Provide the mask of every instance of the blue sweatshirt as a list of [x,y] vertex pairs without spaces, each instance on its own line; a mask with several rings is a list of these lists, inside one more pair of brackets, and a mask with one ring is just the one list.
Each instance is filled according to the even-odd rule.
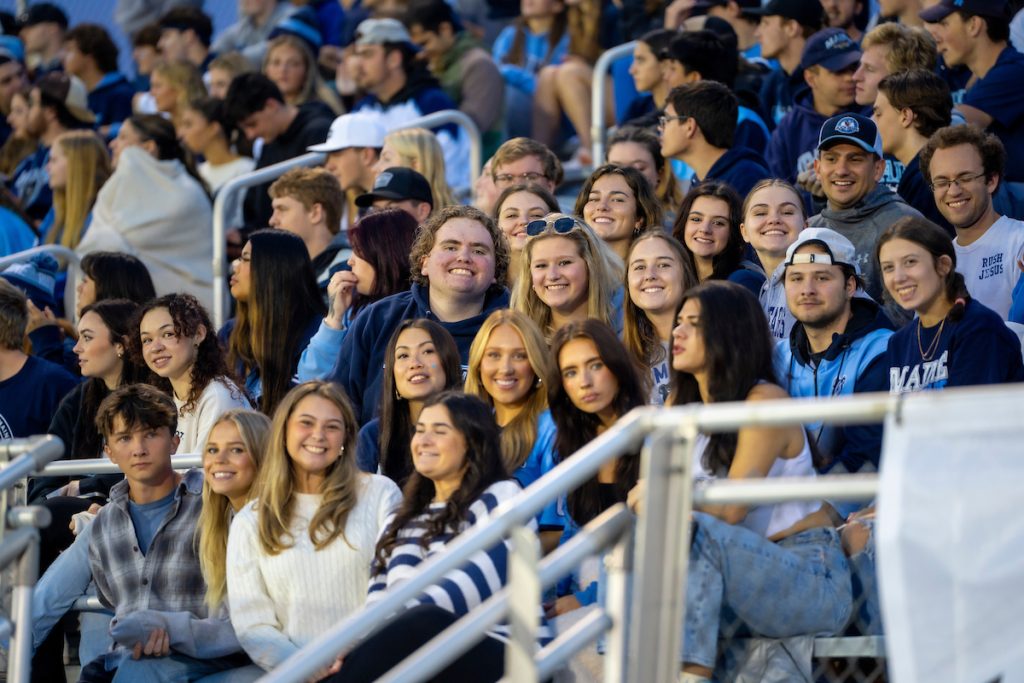
[[[915,319],[896,332],[889,341],[884,361],[889,370],[889,390],[892,395],[948,387],[1007,383],[1024,381],[1024,364],[1022,360],[1020,340],[1006,325],[999,315],[975,300],[969,300],[962,318],[956,322],[947,318],[942,325],[918,329],[919,320]],[[921,349],[932,349],[936,334],[941,336],[927,360],[922,356]]]
[[759,181],[772,176],[762,160],[762,156],[747,148],[734,146],[716,161],[709,170],[707,178],[703,179],[694,178],[695,184],[707,180],[717,180],[729,184],[741,197],[746,197],[750,191]]
[[89,108],[96,116],[96,126],[101,127],[122,122],[132,114],[132,101],[136,90],[123,74],[116,72],[112,72],[104,75],[94,89],[88,93],[87,100]]
[[374,417],[379,401],[386,346],[393,332],[403,320],[425,318],[437,322],[451,333],[458,347],[464,373],[468,363],[469,348],[482,323],[492,311],[509,307],[509,292],[504,289],[488,291],[480,314],[458,322],[442,322],[430,311],[428,287],[414,283],[411,289],[385,298],[369,306],[354,319],[344,339],[337,364],[328,378],[341,384],[348,394],[360,425],[366,424]]
[[[829,117],[823,115],[814,109],[812,93],[808,90],[798,97],[793,107],[778,124],[769,143],[766,155],[767,165],[774,177],[785,179],[790,182],[795,182],[799,173],[812,167],[822,126]],[[855,113],[865,113],[859,106],[855,105],[846,110]]]
[[[874,300],[858,297],[851,300],[851,317],[843,333],[834,335],[831,345],[821,354],[812,354],[806,332],[800,322],[795,323],[788,340],[777,342],[773,360],[779,383],[795,398],[834,396],[886,390],[889,384],[884,361],[888,341],[892,334],[892,324]],[[818,422],[805,425],[828,461],[820,470],[823,474],[839,464],[839,471],[858,472],[867,463],[878,469],[882,432],[882,425],[826,425]]]

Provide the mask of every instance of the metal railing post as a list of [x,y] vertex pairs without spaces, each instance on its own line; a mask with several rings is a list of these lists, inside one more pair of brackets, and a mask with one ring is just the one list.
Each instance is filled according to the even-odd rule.
[[470,178],[472,182],[483,167],[482,150],[482,136],[474,121],[466,114],[458,110],[445,110],[428,114],[390,129],[395,130],[417,127],[424,128],[433,128],[448,123],[453,123],[465,129],[468,136],[470,148]]
[[512,551],[508,559],[509,615],[510,639],[505,649],[505,670],[507,679],[516,683],[537,683],[537,666],[534,658],[540,621],[539,616],[539,606],[542,600],[541,589],[538,573],[539,552],[537,535],[523,526],[512,529],[511,538]]
[[678,677],[686,578],[689,550],[690,511],[692,506],[691,464],[698,422],[689,414],[678,430],[655,432],[647,439],[642,456],[641,476],[647,490],[640,513],[635,554],[638,571],[632,606],[629,641],[631,648],[628,680],[638,683],[661,683]]
[[603,163],[605,155],[605,139],[607,128],[604,118],[605,109],[604,105],[606,89],[606,77],[610,71],[613,62],[625,55],[632,53],[637,41],[632,41],[617,46],[604,52],[598,59],[594,67],[592,80],[591,127],[593,162],[595,167]]
[[605,612],[611,616],[611,626],[606,635],[604,661],[604,680],[611,682],[623,682],[627,680],[629,613],[631,606],[631,585],[633,572],[634,530],[630,527],[604,559],[606,569]]
[[63,260],[66,266],[71,267],[77,267],[80,262],[80,257],[72,250],[61,245],[50,244],[35,247],[28,249],[0,258],[0,270],[10,265],[21,262],[37,254],[44,253],[48,253],[54,256],[59,261]]

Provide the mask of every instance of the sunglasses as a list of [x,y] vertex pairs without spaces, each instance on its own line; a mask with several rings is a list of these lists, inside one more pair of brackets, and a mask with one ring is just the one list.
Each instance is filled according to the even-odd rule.
[[533,237],[545,232],[550,224],[556,234],[564,234],[569,232],[577,226],[577,222],[574,218],[568,217],[562,217],[550,222],[546,220],[542,219],[529,222],[526,226],[526,231],[528,236]]

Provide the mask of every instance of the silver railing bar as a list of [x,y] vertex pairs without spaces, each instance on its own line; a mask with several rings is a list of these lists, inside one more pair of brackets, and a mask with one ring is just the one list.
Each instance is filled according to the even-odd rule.
[[64,451],[64,445],[60,438],[52,435],[38,436],[7,448],[8,452],[12,453],[20,450],[21,454],[12,461],[0,468],[0,491],[6,490],[19,482],[48,463],[60,457]]
[[[118,467],[112,462],[104,457],[95,459],[63,460],[52,462],[38,473],[42,476],[70,476],[120,473]],[[202,466],[202,454],[182,454],[172,456],[172,467],[176,470],[183,470]]]
[[4,257],[0,257],[0,270],[10,265],[21,262],[37,254],[44,253],[48,253],[54,256],[58,261],[62,261],[65,265],[77,267],[80,263],[80,256],[72,250],[61,245],[49,244],[35,247],[17,252]]
[[472,118],[463,112],[452,108],[428,114],[390,129],[395,130],[418,127],[432,129],[451,122],[467,130],[470,146],[470,178],[472,182],[483,167],[482,150],[482,138],[481,133]]
[[605,155],[605,141],[607,133],[607,127],[604,118],[605,109],[604,105],[607,82],[606,77],[610,72],[613,62],[625,55],[631,54],[638,41],[631,41],[605,51],[598,59],[594,67],[592,84],[591,123],[592,146],[593,162],[596,167],[603,164]]
[[783,478],[740,480],[718,480],[694,489],[694,505],[721,504],[765,505],[781,501],[814,501],[823,499],[841,501],[863,501],[872,499],[877,495],[879,479],[877,474],[842,474],[838,475],[823,475],[812,478]]
[[10,614],[14,627],[8,652],[8,675],[7,680],[13,683],[27,683],[30,678],[32,651],[32,593],[38,577],[39,547],[39,531],[31,527],[24,527],[7,533],[0,547],[0,566],[5,567],[16,562]]
[[543,648],[537,655],[537,680],[544,680],[551,677],[560,670],[577,654],[613,627],[613,619],[605,610],[598,607],[593,609],[576,623]]
[[220,329],[226,321],[227,298],[228,294],[225,285],[227,276],[226,247],[225,239],[228,201],[237,192],[275,179],[294,168],[315,166],[323,163],[326,157],[324,153],[310,152],[251,172],[228,181],[220,190],[214,200],[212,233],[213,247],[213,315],[215,328]]
[[[486,630],[500,622],[508,612],[511,589],[507,586],[439,634],[379,680],[379,683],[417,683],[437,674],[484,637]],[[611,545],[627,530],[632,521],[632,515],[623,504],[610,508],[593,520],[563,546],[551,553],[538,564],[538,576],[542,589],[552,585],[578,565],[587,557],[594,555]]]
[[72,605],[71,610],[81,612],[91,612],[113,614],[112,610],[102,604],[98,596],[87,596],[77,599]]

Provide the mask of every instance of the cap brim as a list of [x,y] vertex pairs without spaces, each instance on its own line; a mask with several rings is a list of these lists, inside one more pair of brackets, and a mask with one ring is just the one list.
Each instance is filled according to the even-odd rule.
[[315,145],[309,146],[306,149],[311,152],[318,152],[329,153],[339,151],[345,149],[351,145],[343,145],[331,144],[326,142]]
[[829,71],[834,73],[847,68],[855,64],[859,63],[862,53],[858,50],[845,53],[828,58],[817,64],[823,67]]
[[878,150],[868,144],[862,140],[856,137],[838,134],[840,135],[832,135],[818,145],[817,150],[828,149],[840,143],[848,143],[856,145],[865,151],[874,154],[878,154]]
[[921,11],[918,15],[920,19],[927,23],[938,23],[954,12],[956,8],[947,6],[940,3]]
[[355,202],[358,207],[365,208],[370,207],[375,200],[379,199],[402,200],[407,198],[394,191],[383,190],[360,195],[356,198]]

